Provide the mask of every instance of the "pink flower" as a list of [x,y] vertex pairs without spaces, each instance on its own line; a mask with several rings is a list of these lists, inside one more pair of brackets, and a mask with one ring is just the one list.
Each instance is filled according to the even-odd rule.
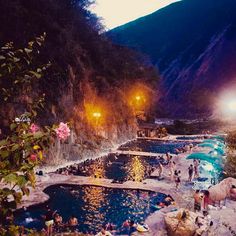
[[30,132],[33,133],[37,133],[35,132],[39,131],[39,128],[36,124],[32,123],[30,127]]
[[33,162],[37,161],[37,155],[35,154],[31,154],[29,158],[30,161]]
[[64,141],[65,140],[70,136],[70,130],[67,124],[62,122],[59,124],[59,127],[55,129],[57,136],[59,139]]

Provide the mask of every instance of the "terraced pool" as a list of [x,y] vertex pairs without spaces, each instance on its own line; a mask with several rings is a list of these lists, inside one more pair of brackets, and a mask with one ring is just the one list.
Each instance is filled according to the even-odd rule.
[[56,210],[63,218],[64,222],[68,221],[69,217],[73,215],[77,217],[79,223],[77,227],[78,231],[85,233],[94,233],[99,231],[104,223],[112,223],[116,225],[117,230],[116,234],[120,234],[124,233],[122,230],[122,223],[129,218],[134,220],[136,222],[142,222],[146,219],[148,215],[152,213],[156,210],[153,206],[158,202],[162,202],[166,196],[165,194],[148,191],[135,190],[115,189],[102,187],[92,186],[55,185],[45,189],[45,192],[50,196],[50,200],[46,203],[30,207],[26,211],[22,210],[16,213],[15,223],[30,228],[34,228],[40,231],[44,226],[44,222],[42,217],[46,212],[46,206],[48,205],[52,210]]

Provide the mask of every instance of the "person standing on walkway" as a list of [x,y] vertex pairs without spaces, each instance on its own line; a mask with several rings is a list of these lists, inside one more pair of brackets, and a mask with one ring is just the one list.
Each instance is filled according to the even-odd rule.
[[191,143],[189,144],[190,150],[190,152],[192,152],[193,146],[193,144]]
[[169,175],[172,181],[174,173],[175,172],[176,164],[175,162],[170,160],[168,165],[169,171]]
[[199,176],[199,163],[200,165],[199,160],[194,159],[193,161],[194,171],[194,178],[198,178]]
[[207,189],[204,193],[203,202],[203,215],[208,215],[209,206],[210,202],[210,193]]
[[193,196],[194,200],[194,212],[199,211],[201,211],[202,197],[199,190],[196,190]]
[[180,171],[175,170],[174,173],[174,179],[176,187],[176,191],[177,190],[179,189],[179,187],[181,180],[181,171],[179,170]]
[[158,178],[161,178],[162,177],[163,167],[161,163],[162,162],[159,162],[157,167],[158,171]]
[[193,177],[194,168],[192,164],[188,167],[188,181],[191,182]]

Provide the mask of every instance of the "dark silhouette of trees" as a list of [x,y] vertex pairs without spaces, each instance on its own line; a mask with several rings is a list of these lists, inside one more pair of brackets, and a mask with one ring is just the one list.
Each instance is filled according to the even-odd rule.
[[82,106],[84,99],[84,84],[89,84],[97,95],[105,98],[110,97],[116,97],[109,102],[117,103],[122,101],[116,101],[117,96],[114,95],[129,85],[137,81],[145,83],[155,91],[157,83],[157,75],[155,70],[149,66],[144,65],[140,55],[138,55],[124,47],[118,46],[107,40],[102,33],[103,28],[96,15],[92,14],[88,9],[93,0],[14,0],[8,1],[0,0],[0,9],[4,9],[0,17],[0,45],[13,41],[16,47],[22,47],[33,38],[46,32],[45,44],[37,58],[39,65],[49,61],[51,66],[42,79],[39,86],[40,93],[45,94],[45,111],[39,116],[40,122],[49,121],[52,123],[58,121],[62,118],[67,120],[73,116],[74,111],[74,107]]

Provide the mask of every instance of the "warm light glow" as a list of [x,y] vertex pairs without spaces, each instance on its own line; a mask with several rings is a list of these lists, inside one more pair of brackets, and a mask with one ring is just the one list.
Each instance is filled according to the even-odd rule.
[[100,118],[101,117],[101,113],[99,112],[94,112],[93,115],[95,118]]
[[218,100],[215,114],[224,119],[234,119],[236,116],[236,96],[235,92],[236,86],[234,85],[232,85],[232,87],[224,91],[220,96]]
[[94,176],[94,181],[98,181],[101,179],[99,178],[104,178],[105,176],[105,172],[104,165],[102,165],[98,167],[97,164],[93,164],[92,166],[91,164],[92,174],[93,178]]
[[145,168],[139,156],[135,156],[132,160],[130,164],[129,174],[131,179],[133,179],[133,180],[138,182],[143,180],[145,175]]
[[131,100],[131,103],[133,104],[131,104],[136,111],[138,111],[145,110],[146,102],[146,97],[143,91],[140,90],[139,92],[138,90]]
[[[106,196],[104,189],[105,188],[93,186],[89,186],[82,189],[82,195],[83,200],[86,204],[83,206],[82,206],[86,211],[86,217],[84,223],[88,225],[91,220],[91,218],[94,218],[94,212],[96,212],[96,214],[100,214],[98,216],[99,219],[104,218],[104,212],[99,211],[100,208],[104,203]],[[79,198],[79,194],[78,192],[78,196]]]
[[138,83],[131,86],[127,87],[126,96],[126,98],[125,98],[130,107],[135,113],[140,112],[144,112],[149,109],[150,105],[151,107],[152,93],[153,91],[148,87],[144,84],[140,83]]
[[228,109],[234,112],[236,111],[236,100],[231,100],[233,101],[229,101],[228,105]]
[[105,119],[106,114],[106,110],[104,104],[103,106],[99,104],[85,103],[85,116],[88,123],[89,124],[96,129],[100,126],[104,124],[106,122]]

